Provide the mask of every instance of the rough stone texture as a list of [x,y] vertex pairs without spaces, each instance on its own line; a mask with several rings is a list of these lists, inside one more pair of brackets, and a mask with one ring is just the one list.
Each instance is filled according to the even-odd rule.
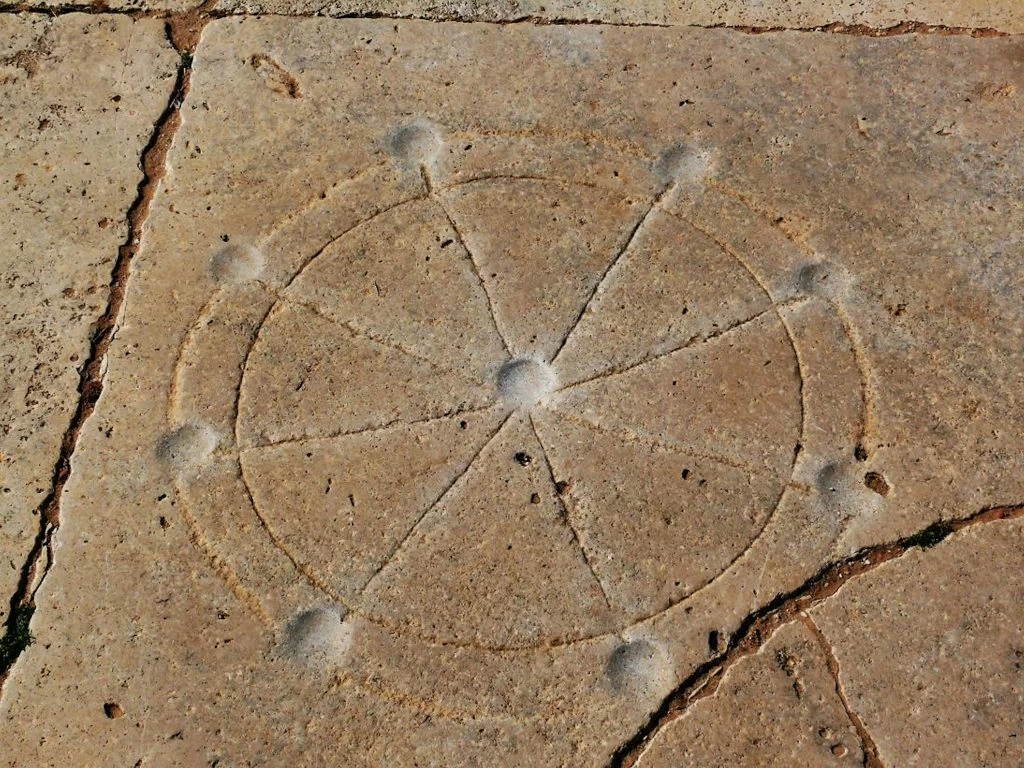
[[[63,765],[110,753],[147,763],[600,765],[636,732],[673,687],[716,653],[752,611],[808,581],[828,562],[989,505],[1024,500],[1020,272],[1024,142],[1018,130],[1024,49],[1017,38],[907,36],[881,39],[796,32],[753,36],[732,31],[338,20],[221,19],[206,27],[163,184],[153,203],[98,410],[81,435],[63,504],[56,562],[36,596],[35,642],[5,685],[3,751],[18,765]],[[816,654],[814,700],[838,712]],[[790,723],[818,715],[794,709]]]
[[804,766],[811,768],[834,768],[864,765],[864,752],[856,730],[835,687],[825,653],[812,632],[798,622],[784,627],[754,656],[740,661],[727,672],[714,695],[697,701],[686,714],[665,728],[643,757],[643,768],[674,768],[678,766],[731,766],[737,768]]
[[1024,522],[1019,520],[974,528],[929,550],[915,551],[849,585],[813,614],[830,641],[840,666],[841,680],[851,703],[875,741],[884,766],[1012,766],[1024,764],[1024,745],[1019,734],[1024,706],[1024,631],[1020,619],[1024,596]]
[[126,214],[141,175],[137,160],[170,93],[176,57],[165,41],[161,23],[116,17],[65,16],[61,18],[0,16],[0,142],[0,204],[5,212],[0,227],[0,437],[0,592],[0,620],[5,617],[25,556],[40,526],[36,510],[50,489],[60,442],[78,398],[78,369],[88,354],[90,329],[106,305],[111,267],[126,236]]

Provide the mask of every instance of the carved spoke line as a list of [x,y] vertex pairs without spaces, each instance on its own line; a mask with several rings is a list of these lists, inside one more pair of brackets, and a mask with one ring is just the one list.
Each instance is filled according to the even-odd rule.
[[465,467],[422,512],[408,529],[404,535],[391,549],[382,561],[380,566],[367,580],[358,591],[356,601],[364,595],[374,581],[391,565],[395,558],[419,528],[423,522],[440,504],[448,495],[468,474],[480,456],[497,437],[511,418],[514,413],[508,413],[491,435],[485,440],[467,463]]
[[267,450],[289,445],[301,445],[309,443],[324,442],[380,433],[403,427],[414,427],[453,419],[463,415],[485,412],[495,407],[496,403],[490,403],[483,405],[457,409],[441,414],[420,419],[408,420],[396,418],[384,423],[354,430],[337,432],[324,435],[304,435],[291,438],[286,438],[266,443],[260,443],[242,447],[241,451]]
[[621,261],[630,250],[640,231],[649,220],[655,210],[666,197],[675,188],[675,181],[661,190],[656,196],[652,198],[650,204],[643,214],[639,217],[590,293],[566,334],[563,338],[550,362],[554,364],[590,309],[594,300],[600,293]]
[[[859,333],[845,310],[840,303],[832,299],[825,299],[838,317],[850,342],[860,379],[862,406],[862,423],[855,441],[856,446],[867,451],[869,443],[876,445],[874,415],[874,374]],[[724,195],[731,198],[768,221],[775,222],[783,218],[777,213],[717,179],[707,182]],[[774,228],[797,249],[810,258],[816,259],[820,256],[814,249],[787,230],[785,226],[773,223]],[[695,223],[679,215],[679,218],[698,231],[704,232]],[[718,245],[738,259],[736,254],[719,241]]]
[[578,531],[572,520],[569,508],[557,490],[557,481],[547,448],[542,439],[531,414],[529,419],[532,430],[541,448],[545,464],[566,525],[572,536],[575,545],[579,551],[593,578],[599,587],[605,603],[609,610],[615,612],[603,581],[597,573],[590,555],[583,544]]
[[677,346],[663,352],[648,355],[636,362],[607,369],[587,378],[564,385],[557,391],[564,391],[596,381],[619,376],[662,359],[716,340],[728,334],[739,331],[748,325],[757,322],[767,315],[778,312],[778,310],[806,302],[809,300],[801,296],[776,304],[772,304],[768,307],[731,325],[702,336],[694,336]]
[[667,442],[621,430],[610,429],[583,417],[573,416],[552,406],[541,404],[543,408],[554,416],[602,435],[663,452],[707,460],[733,468],[743,470],[752,475],[766,474],[770,470],[719,454],[700,450],[684,444]]
[[463,186],[490,181],[528,181],[553,184],[560,186],[564,189],[570,189],[581,186],[586,188],[601,189],[599,184],[588,181],[579,181],[553,176],[546,176],[523,174],[497,173],[478,176],[468,179],[458,181],[448,184],[432,185],[434,189],[447,191]]
[[467,255],[475,275],[486,298],[490,317],[496,333],[507,355],[511,355],[509,345],[498,320],[494,301],[476,257],[470,248],[464,236],[437,190],[431,177],[426,167],[421,165],[421,174],[430,198],[438,205],[454,233],[459,245]]
[[364,340],[399,353],[417,361],[423,363],[440,372],[452,375],[475,387],[480,385],[480,381],[469,376],[464,372],[441,364],[427,357],[365,329],[348,320],[342,320],[324,308],[313,302],[286,293],[275,293],[270,287],[264,285],[279,301],[306,309],[327,321],[340,327],[349,333],[352,338]]

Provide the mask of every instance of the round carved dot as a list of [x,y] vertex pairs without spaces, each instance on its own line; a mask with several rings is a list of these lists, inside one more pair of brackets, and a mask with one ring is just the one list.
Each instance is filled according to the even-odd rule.
[[670,660],[664,650],[658,645],[646,639],[638,639],[620,644],[612,653],[606,665],[606,676],[612,691],[618,694],[651,694],[663,691],[673,684],[673,674]]
[[840,266],[827,261],[822,261],[807,264],[800,268],[796,274],[795,285],[798,292],[806,296],[812,296],[832,300],[840,299],[847,289],[849,281],[844,269]]
[[669,184],[674,182],[685,183],[698,183],[704,180],[711,170],[712,158],[711,152],[696,147],[683,145],[676,145],[663,152],[655,167],[656,173],[661,179],[663,183]]
[[528,407],[536,404],[557,388],[557,378],[553,369],[546,363],[530,358],[519,358],[506,363],[499,372],[497,382],[499,393],[504,401],[514,407]]
[[425,121],[418,121],[400,127],[390,134],[387,140],[386,145],[389,152],[397,157],[412,163],[420,165],[428,163],[436,158],[442,147],[442,142],[436,127]]
[[219,251],[213,258],[211,265],[211,271],[215,280],[222,284],[234,284],[246,282],[257,278],[262,272],[265,265],[265,259],[262,253],[252,246],[232,244]]
[[165,436],[160,442],[158,449],[158,454],[163,460],[176,469],[183,469],[201,463],[211,455],[216,448],[219,441],[216,433],[211,427],[201,424],[190,423],[181,426]]
[[300,612],[286,627],[283,648],[288,656],[303,663],[318,666],[335,666],[343,662],[351,644],[352,628],[343,621],[343,610],[334,606],[321,606]]

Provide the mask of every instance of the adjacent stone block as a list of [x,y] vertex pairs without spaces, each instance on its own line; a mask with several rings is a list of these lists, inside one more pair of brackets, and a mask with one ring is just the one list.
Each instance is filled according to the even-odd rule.
[[78,399],[79,369],[88,357],[91,328],[106,306],[112,266],[126,237],[126,217],[141,178],[139,158],[173,86],[177,56],[166,42],[161,22],[114,16],[69,15],[57,18],[3,14],[0,18],[0,203],[5,212],[0,227],[0,516],[0,618],[5,616],[27,552],[40,526],[35,510],[49,492],[60,443]]

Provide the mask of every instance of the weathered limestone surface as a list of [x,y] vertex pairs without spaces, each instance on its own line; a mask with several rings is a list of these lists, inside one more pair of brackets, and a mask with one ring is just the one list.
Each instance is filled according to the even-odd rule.
[[177,58],[165,41],[161,23],[116,17],[5,15],[0,18],[0,202],[4,213],[0,227],[0,507],[0,617],[5,617],[25,556],[40,526],[36,509],[49,491],[60,442],[78,398],[78,368],[88,356],[90,329],[106,305],[112,264],[126,236],[126,215],[141,175],[138,158],[169,95]]
[[[233,18],[206,27],[163,184],[153,203],[97,413],[81,435],[63,507],[56,562],[36,596],[35,639],[4,687],[2,750],[18,765],[67,765],[115,753],[129,764],[603,765],[678,683],[725,646],[746,615],[858,549],[913,534],[938,520],[1024,499],[1021,242],[1024,141],[1019,130],[1024,50],[1020,39],[912,35],[880,39],[801,32],[749,35],[720,30]],[[825,647],[811,629],[793,625],[722,684],[754,678],[795,731],[824,720],[834,737],[804,733],[803,754],[852,762],[864,745],[850,739]],[[775,647],[803,649],[809,699],[789,708],[781,678],[763,666]],[[663,736],[669,740],[730,704],[709,698]],[[825,611],[821,626],[849,680],[851,653]],[[850,694],[872,728],[870,682]],[[707,754],[736,751],[724,733]]]

